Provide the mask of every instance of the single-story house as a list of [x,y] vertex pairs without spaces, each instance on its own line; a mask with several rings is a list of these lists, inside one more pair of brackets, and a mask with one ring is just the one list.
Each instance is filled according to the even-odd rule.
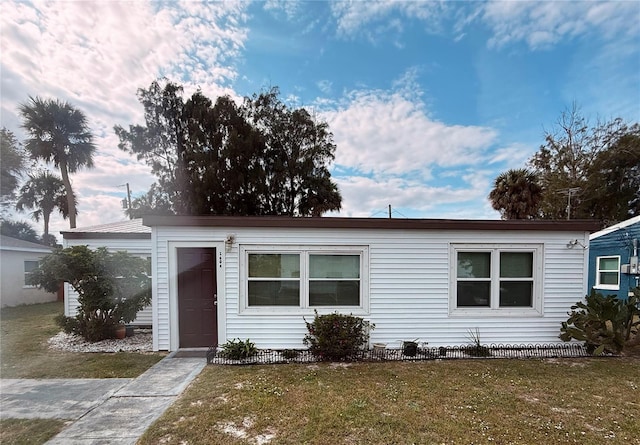
[[[125,221],[80,228],[76,228],[61,232],[63,239],[63,247],[68,247],[80,245],[85,245],[92,249],[105,246],[109,251],[126,251],[130,254],[151,259],[151,228],[143,225],[141,219],[134,219]],[[70,316],[76,315],[78,305],[76,292],[69,284],[65,282],[64,293],[64,307],[65,315]],[[130,324],[140,326],[152,326],[152,314],[151,307],[147,307],[138,313],[137,318]]]
[[56,301],[57,294],[47,292],[34,286],[27,284],[27,277],[38,265],[41,258],[52,252],[51,247],[10,237],[0,234],[0,268],[1,272],[0,301],[2,307]]
[[304,321],[311,321],[315,314],[337,312],[358,315],[375,324],[370,341],[399,345],[402,340],[416,340],[435,346],[468,344],[470,331],[478,330],[482,343],[536,344],[558,343],[561,323],[567,319],[570,307],[586,295],[589,233],[598,229],[596,223],[587,221],[463,220],[342,218],[234,217],[208,216],[145,216],[142,223],[151,229],[153,350],[206,347],[238,338],[251,340],[260,348],[302,348],[306,327]]
[[638,252],[640,248],[640,215],[611,226],[590,235],[589,262],[589,289],[593,289],[604,295],[615,295],[621,299],[626,299],[631,293],[633,288],[640,286],[640,267],[638,263]]

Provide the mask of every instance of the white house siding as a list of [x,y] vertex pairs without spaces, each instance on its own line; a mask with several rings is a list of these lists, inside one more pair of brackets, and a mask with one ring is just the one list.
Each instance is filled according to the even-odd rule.
[[[464,344],[468,342],[469,330],[479,329],[482,343],[543,343],[558,342],[560,323],[565,320],[570,306],[583,297],[586,289],[585,250],[579,246],[568,249],[568,240],[577,239],[585,246],[588,242],[588,232],[578,231],[489,230],[485,231],[453,230],[421,230],[260,228],[156,226],[152,239],[157,253],[154,283],[154,303],[157,308],[154,347],[160,350],[176,349],[176,340],[171,345],[170,301],[169,250],[171,243],[223,242],[229,234],[235,235],[235,241],[229,252],[224,252],[224,293],[217,318],[224,321],[224,328],[219,338],[220,343],[236,338],[251,339],[260,348],[301,348],[306,329],[302,315],[243,314],[239,312],[240,284],[239,245],[346,245],[369,246],[369,314],[363,317],[376,325],[371,335],[371,341],[399,345],[402,340],[417,339],[435,346]],[[449,314],[450,271],[449,267],[450,245],[456,243],[541,244],[543,257],[543,316],[509,317],[500,316],[474,317]],[[313,310],[303,315],[310,321],[313,317]]]
[[[98,239],[84,238],[82,239],[64,239],[64,246],[68,247],[81,245],[85,245],[92,249],[96,249],[100,247],[104,247],[113,252],[122,251],[127,251],[129,254],[142,257],[146,259],[151,257],[151,239],[126,239],[118,238]],[[65,315],[74,317],[77,313],[78,303],[78,293],[67,283],[65,283]],[[152,326],[152,308],[149,306],[138,312],[136,319],[130,324],[140,326]]]
[[1,272],[0,281],[0,305],[1,307],[40,303],[56,301],[57,297],[56,293],[49,293],[36,287],[25,285],[25,261],[38,261],[51,252],[47,249],[33,250],[15,250],[5,249],[4,246],[0,251],[0,268]]

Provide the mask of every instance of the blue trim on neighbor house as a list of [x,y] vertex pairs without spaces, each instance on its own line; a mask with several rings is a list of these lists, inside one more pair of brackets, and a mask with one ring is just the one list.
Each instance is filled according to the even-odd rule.
[[[596,261],[598,257],[607,256],[620,256],[620,265],[629,264],[629,260],[633,253],[633,249],[632,240],[637,238],[638,248],[640,252],[640,221],[639,221],[602,235],[590,240],[589,249],[588,286],[589,292],[593,288],[596,282],[596,278],[597,268]],[[627,299],[629,291],[635,287],[639,286],[640,275],[633,275],[620,273],[620,277],[619,290],[596,289],[596,291],[604,295],[615,295],[621,299]]]

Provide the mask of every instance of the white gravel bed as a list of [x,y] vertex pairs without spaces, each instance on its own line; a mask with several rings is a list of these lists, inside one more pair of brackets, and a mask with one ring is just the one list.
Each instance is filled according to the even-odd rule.
[[151,330],[147,329],[136,329],[134,335],[123,339],[108,339],[92,343],[75,334],[69,334],[61,332],[49,339],[48,344],[50,349],[68,352],[107,352],[111,353],[118,352],[152,352],[152,337]]

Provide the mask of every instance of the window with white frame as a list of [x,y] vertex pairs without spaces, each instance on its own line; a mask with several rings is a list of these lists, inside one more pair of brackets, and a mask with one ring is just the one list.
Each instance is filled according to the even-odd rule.
[[284,312],[326,308],[346,308],[357,311],[366,311],[367,301],[365,289],[367,285],[368,269],[368,252],[366,247],[351,246],[321,247],[303,246],[241,246],[243,262],[240,267],[244,270],[244,285],[245,293],[241,306],[242,310],[251,311],[275,310]]
[[600,289],[619,290],[620,276],[620,256],[603,256],[596,258],[596,280],[595,287]]
[[503,315],[542,313],[541,283],[542,265],[542,248],[538,245],[452,245],[451,282],[451,313],[456,314],[477,314],[484,311],[499,315]]
[[39,261],[35,260],[25,260],[24,263],[24,286],[27,287],[36,287],[30,284],[29,283],[29,278],[33,271],[37,269],[39,265]]

